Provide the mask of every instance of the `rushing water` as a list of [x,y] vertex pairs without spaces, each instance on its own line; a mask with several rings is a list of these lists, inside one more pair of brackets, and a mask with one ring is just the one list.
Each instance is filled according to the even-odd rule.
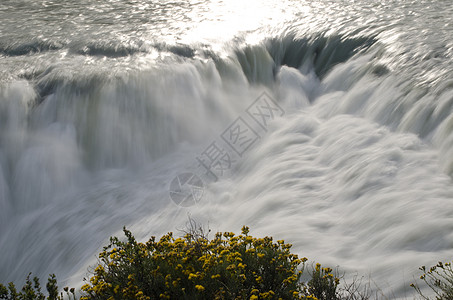
[[[253,235],[270,235],[290,241],[298,254],[350,273],[368,276],[390,297],[411,297],[409,287],[420,265],[451,259],[453,240],[453,8],[450,1],[213,1],[87,0],[1,0],[0,5],[0,282],[22,281],[30,271],[39,276],[56,273],[61,282],[77,285],[109,236],[119,234],[124,224],[142,238],[184,228],[188,215],[215,231],[238,231],[243,224],[249,225]],[[221,142],[224,131],[251,106],[264,91],[282,108],[264,128],[255,128],[260,138],[240,157],[236,155],[229,171],[212,181],[204,181],[203,195],[195,206],[182,207],[170,200],[171,181],[179,174],[194,171],[198,159],[213,141]]]

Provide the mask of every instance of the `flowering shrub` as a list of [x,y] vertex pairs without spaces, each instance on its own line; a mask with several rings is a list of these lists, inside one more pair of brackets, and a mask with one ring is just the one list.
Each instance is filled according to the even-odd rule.
[[[453,271],[451,263],[446,263],[438,262],[438,265],[432,266],[428,271],[425,266],[419,268],[423,273],[420,277],[424,282],[434,293],[436,300],[453,300]],[[418,293],[423,299],[431,299],[424,295],[418,285],[414,284],[410,284]]]
[[332,268],[322,268],[321,264],[317,263],[316,266],[311,274],[311,279],[308,283],[308,289],[309,293],[315,296],[319,300],[334,300],[339,298],[337,292],[337,287],[339,284],[339,278],[335,277],[332,273]]
[[[286,244],[282,239],[274,243],[272,237],[256,238],[248,235],[250,229],[244,226],[240,235],[229,232],[219,233],[211,240],[200,230],[193,229],[182,238],[174,238],[172,233],[165,234],[158,242],[153,236],[147,243],[138,243],[129,230],[123,229],[127,239],[123,242],[114,236],[99,255],[99,263],[92,271],[92,275],[82,287],[81,300],[101,299],[105,300],[124,299],[249,299],[310,299],[329,300],[338,299],[336,290],[339,282],[338,278],[334,277],[330,268],[323,268],[318,264],[313,268],[311,280],[306,284],[300,280],[307,258],[299,259],[297,255],[290,253],[291,244]],[[0,284],[0,299],[14,300],[18,299],[41,300],[51,300],[76,299],[75,289],[64,288],[65,294],[59,294],[55,275],[50,275],[47,285],[47,298],[41,291],[38,277],[31,280],[29,275],[23,288],[19,293],[12,282],[6,287]]]
[[[249,229],[244,226],[240,235],[229,232],[217,233],[211,241],[201,234],[189,233],[182,238],[174,238],[172,233],[165,235],[157,242],[153,236],[147,243],[138,243],[130,232],[123,229],[128,241],[124,242],[112,237],[110,243],[99,256],[100,262],[95,268],[92,276],[82,288],[84,294],[81,299],[228,299],[316,299],[311,291],[318,293],[318,289],[312,289],[301,282],[300,278],[306,258],[299,259],[297,255],[290,253],[291,245],[281,240],[274,243],[271,237],[257,238],[248,235]],[[322,280],[336,288],[337,282],[328,269],[320,269],[318,273],[323,275],[316,280],[319,284]],[[302,270],[297,269],[302,263]]]
[[[307,260],[290,252],[291,245],[281,240],[274,243],[272,237],[256,238],[248,235],[249,229],[244,226],[240,235],[229,232],[217,233],[213,239],[209,240],[202,231],[192,230],[182,238],[174,238],[171,232],[165,235],[158,241],[153,237],[146,243],[137,242],[129,230],[123,229],[127,239],[124,243],[114,236],[99,255],[99,262],[83,287],[80,299],[76,295],[75,289],[66,287],[60,295],[55,275],[50,275],[46,286],[47,294],[42,293],[38,278],[29,279],[31,274],[27,276],[25,284],[19,292],[12,282],[7,286],[0,284],[0,299],[13,300],[48,300],[79,299],[83,300],[100,299],[104,300],[129,299],[259,299],[361,300],[372,299],[372,291],[369,285],[361,286],[361,280],[356,280],[339,287],[339,279],[332,274],[332,269],[316,264],[308,274],[309,281],[305,283],[300,279]],[[410,284],[423,299],[453,300],[453,269],[451,263],[440,263],[428,269],[423,266],[419,269],[424,273],[419,277],[432,291],[434,298],[424,295],[418,285]],[[382,299],[390,299],[383,294]]]

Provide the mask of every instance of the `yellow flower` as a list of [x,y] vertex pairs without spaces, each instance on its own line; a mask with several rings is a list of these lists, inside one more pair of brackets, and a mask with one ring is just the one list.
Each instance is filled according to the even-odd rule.
[[114,289],[114,293],[117,294],[120,288],[119,284],[118,286],[117,284]]
[[220,255],[225,255],[229,253],[229,250],[222,250],[220,253]]
[[258,298],[258,296],[254,295],[252,295],[252,297],[251,295],[249,299],[252,300],[257,300]]
[[95,272],[103,272],[104,270],[103,266],[102,265],[98,265],[95,269]]
[[234,236],[234,233],[230,232],[225,232],[224,235],[224,237],[231,238]]
[[247,235],[249,232],[249,227],[248,227],[244,225],[241,230],[242,234]]
[[200,290],[200,292],[205,290],[205,288],[201,285],[196,285],[195,287],[199,292]]

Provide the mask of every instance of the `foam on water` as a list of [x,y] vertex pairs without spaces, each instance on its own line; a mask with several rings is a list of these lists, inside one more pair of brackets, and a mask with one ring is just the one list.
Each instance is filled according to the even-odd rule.
[[[173,43],[145,36],[142,31],[134,31],[128,36],[120,1],[96,7],[113,18],[118,13],[119,24],[105,25],[108,19],[95,19],[96,14],[74,15],[79,3],[69,1],[68,7],[54,7],[55,11],[68,9],[66,17],[75,17],[74,36],[67,37],[38,18],[26,25],[39,37],[24,36],[12,32],[0,42],[0,55],[6,66],[0,76],[0,281],[22,281],[30,271],[42,277],[55,272],[62,284],[79,285],[89,265],[95,263],[95,255],[112,235],[120,235],[125,224],[141,239],[184,228],[188,214],[214,231],[238,231],[243,224],[249,225],[253,235],[272,235],[292,243],[296,252],[321,263],[339,267],[350,274],[369,275],[386,294],[402,298],[409,295],[408,286],[420,265],[451,259],[452,236],[453,106],[449,59],[452,46],[419,42],[415,36],[425,24],[405,20],[404,8],[390,11],[379,3],[346,8],[379,11],[396,14],[392,23],[384,17],[354,20],[337,5],[330,4],[335,16],[327,29],[321,13],[327,9],[310,2],[301,4],[300,18],[281,28],[255,30],[254,22],[249,22],[251,33],[240,34],[225,44]],[[186,208],[175,205],[169,198],[169,184],[179,173],[192,171],[198,155],[230,125],[265,90],[285,110],[285,115],[274,119],[261,134],[258,143],[233,165],[232,170],[216,182],[206,183],[203,197],[197,205]],[[200,12],[203,6],[170,4],[157,22],[141,24],[155,37],[163,34],[152,26],[170,30],[170,36],[184,37],[185,26],[176,20],[191,11],[206,23],[212,18]],[[133,10],[133,25],[139,27],[144,10],[156,11],[151,7]],[[17,21],[7,18],[0,18],[0,32]],[[53,10],[47,7],[35,8],[45,15]],[[259,42],[247,43],[249,36],[258,37]],[[55,24],[54,15],[49,15],[49,24]],[[305,24],[311,31],[299,30]],[[422,32],[423,37],[429,38],[429,32]],[[221,11],[228,4],[218,4]]]

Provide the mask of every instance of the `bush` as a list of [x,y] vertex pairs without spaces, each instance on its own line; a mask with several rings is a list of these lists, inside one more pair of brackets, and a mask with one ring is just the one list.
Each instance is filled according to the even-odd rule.
[[308,289],[309,293],[315,296],[319,300],[334,300],[339,299],[337,292],[337,287],[339,283],[339,278],[335,277],[332,273],[332,268],[322,268],[321,264],[317,263],[314,269],[311,274],[311,279],[308,283]]
[[[64,298],[62,293],[59,297],[58,290],[57,281],[55,275],[51,274],[48,279],[46,286],[47,294],[48,294],[47,298],[41,291],[41,286],[38,278],[34,276],[33,280],[30,279],[31,273],[27,276],[25,284],[20,292],[18,292],[15,286],[12,282],[6,287],[0,283],[0,299],[15,300],[56,300],[60,300]],[[68,299],[75,298],[75,289],[65,287],[64,290],[68,298]]]
[[[124,229],[127,241],[121,241],[114,236],[99,255],[99,261],[87,282],[82,288],[81,299],[206,299],[317,299],[321,300],[340,299],[337,290],[339,279],[333,276],[331,268],[322,268],[320,264],[316,265],[310,274],[312,279],[306,283],[300,280],[305,266],[306,258],[299,259],[297,255],[290,253],[291,244],[287,244],[282,240],[273,243],[272,237],[256,238],[248,235],[249,229],[244,226],[240,235],[229,232],[219,233],[210,241],[200,228],[195,229],[191,220],[192,229],[182,238],[174,238],[172,233],[165,234],[158,242],[153,236],[147,243],[138,243],[129,230]],[[12,282],[6,287],[0,284],[0,299],[17,300],[51,300],[76,299],[75,289],[64,288],[65,293],[58,294],[58,288],[55,275],[50,275],[46,286],[47,297],[42,293],[38,278],[30,279],[30,273],[21,291],[17,291]]]
[[[425,266],[419,268],[423,273],[420,278],[434,293],[436,300],[453,300],[453,271],[451,263],[446,263],[438,262],[437,266],[432,266],[428,271]],[[423,299],[430,299],[422,293],[420,287],[416,284],[410,284],[418,293]]]
[[[290,253],[291,245],[281,241],[273,242],[272,237],[256,238],[248,235],[249,229],[244,226],[240,235],[229,232],[219,233],[210,241],[201,229],[192,229],[182,238],[174,238],[172,233],[165,234],[158,242],[153,236],[147,243],[138,243],[129,230],[123,229],[127,239],[123,242],[114,236],[99,255],[99,262],[92,272],[91,276],[82,288],[81,300],[98,299],[106,300],[125,299],[298,299],[333,300],[370,300],[373,292],[369,283],[363,286],[362,280],[355,276],[352,282],[339,286],[339,279],[332,273],[332,269],[316,264],[308,274],[309,280],[305,283],[300,279],[305,267],[306,258],[299,259],[297,255]],[[41,290],[39,279],[35,276],[32,280],[30,272],[22,289],[18,291],[12,282],[7,286],[0,284],[0,299],[15,300],[51,300],[76,299],[75,289],[66,287],[59,293],[55,275],[50,275],[46,287],[46,296]],[[419,277],[434,293],[435,299],[425,295],[417,284],[410,284],[423,299],[453,300],[453,269],[451,263],[439,263],[428,270],[423,266],[419,269],[424,273]],[[376,291],[375,299],[389,299],[385,295],[379,296]]]
[[[300,280],[306,258],[299,259],[297,255],[290,253],[291,245],[281,240],[274,243],[271,237],[257,238],[248,235],[249,229],[243,226],[241,236],[230,232],[217,233],[211,241],[200,231],[191,231],[182,238],[174,238],[172,233],[165,235],[157,242],[153,236],[146,244],[137,242],[130,231],[123,229],[128,241],[124,242],[112,237],[110,243],[99,256],[100,260],[87,284],[81,288],[85,293],[81,299],[254,299],[316,299],[315,295],[320,295],[320,299],[336,299],[327,297],[334,295],[338,280],[333,277],[330,269],[321,269],[320,265],[316,267],[316,277],[305,286]],[[329,292],[321,291],[329,288]],[[298,269],[302,263],[302,269]]]

